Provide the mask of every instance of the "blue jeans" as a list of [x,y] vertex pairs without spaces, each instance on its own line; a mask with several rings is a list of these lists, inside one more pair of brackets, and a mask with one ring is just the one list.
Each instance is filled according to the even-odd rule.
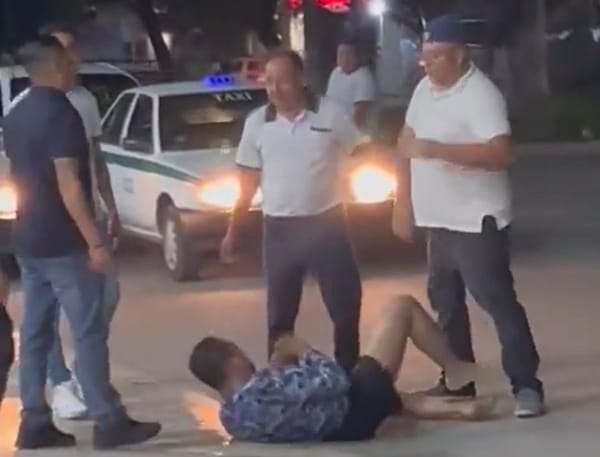
[[18,258],[22,273],[24,305],[20,334],[20,369],[19,376],[23,418],[31,424],[42,424],[51,421],[50,412],[45,395],[48,355],[55,341],[56,304],[60,303],[69,322],[74,344],[76,364],[75,368],[91,417],[101,424],[105,424],[122,419],[126,414],[118,394],[110,383],[109,357],[107,341],[108,333],[101,290],[102,284],[97,275],[89,269],[86,254],[55,258]]
[[[72,376],[71,372],[68,368],[65,359],[62,347],[59,328],[60,320],[60,304],[56,302],[55,319],[55,338],[53,346],[48,357],[48,377],[52,385],[55,386],[71,380]],[[99,291],[101,295],[100,301],[103,305],[105,322],[109,328],[120,298],[120,289],[117,274],[113,272],[94,275],[100,284]],[[108,239],[106,232],[106,223],[102,222],[98,224],[98,230],[106,242]]]

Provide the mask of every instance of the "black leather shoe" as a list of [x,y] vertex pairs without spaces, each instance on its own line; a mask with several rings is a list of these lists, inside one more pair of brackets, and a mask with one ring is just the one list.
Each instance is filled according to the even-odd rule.
[[107,426],[103,426],[95,425],[93,441],[95,450],[101,450],[111,449],[116,447],[141,443],[155,437],[161,430],[161,424],[154,422],[138,422],[128,418],[121,421],[118,421]]
[[72,447],[76,445],[76,440],[74,436],[70,434],[64,433],[56,428],[52,423],[45,424],[41,426],[32,426],[23,421],[20,425],[16,443],[16,447],[21,450],[27,450],[49,448]]

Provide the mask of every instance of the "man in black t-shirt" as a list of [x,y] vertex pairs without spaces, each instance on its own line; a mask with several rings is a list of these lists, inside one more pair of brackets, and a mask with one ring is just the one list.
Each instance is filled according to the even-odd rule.
[[3,127],[5,146],[10,163],[9,176],[17,191],[18,203],[13,242],[22,273],[24,300],[23,320],[20,333],[20,391],[22,407],[22,420],[17,441],[19,449],[27,449],[75,445],[75,437],[61,432],[54,426],[44,393],[47,374],[47,357],[54,340],[54,318],[58,301],[67,316],[73,337],[78,376],[90,414],[95,421],[94,446],[101,449],[144,441],[159,433],[160,424],[135,422],[129,418],[109,380],[108,328],[101,299],[99,274],[112,268],[111,257],[97,229],[93,215],[92,194],[87,142],[81,118],[64,93],[74,84],[75,66],[68,53],[55,38],[43,37],[23,48],[22,59],[33,84],[27,96],[6,116]]

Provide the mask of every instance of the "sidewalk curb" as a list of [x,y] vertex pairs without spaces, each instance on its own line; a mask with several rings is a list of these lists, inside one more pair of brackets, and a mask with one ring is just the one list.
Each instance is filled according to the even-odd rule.
[[514,151],[518,157],[569,157],[600,156],[600,141],[592,141],[590,142],[566,143],[523,143],[514,145]]

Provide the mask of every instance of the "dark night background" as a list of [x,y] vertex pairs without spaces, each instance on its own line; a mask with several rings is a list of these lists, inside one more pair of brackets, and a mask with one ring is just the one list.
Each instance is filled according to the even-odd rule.
[[[600,118],[595,101],[600,92],[597,88],[600,77],[600,57],[599,0],[388,0],[388,8],[397,21],[419,30],[422,20],[450,12],[485,20],[485,26],[475,30],[475,40],[483,44],[487,59],[495,61],[502,59],[507,62],[501,70],[494,68],[501,76],[514,113],[522,122],[517,122],[517,132],[526,139],[551,136],[579,139],[584,136],[600,137]],[[274,15],[283,10],[276,0],[0,0],[0,46],[3,52],[11,52],[20,44],[34,36],[41,25],[49,21],[66,20],[77,22],[93,17],[93,6],[100,8],[108,4],[123,4],[141,20],[162,69],[172,73],[178,69],[178,57],[165,42],[161,33],[167,28],[176,39],[195,30],[201,30],[201,36],[196,47],[205,49],[206,58],[219,58],[243,48],[244,38],[251,30],[266,48],[277,46],[280,39]],[[352,13],[347,15],[333,14],[317,6],[313,0],[304,0],[304,20],[305,52],[311,83],[318,89],[322,88],[334,61],[336,43],[342,35],[354,35],[366,43],[373,39],[373,22],[364,11],[365,0],[354,0]],[[522,132],[519,125],[527,126]]]

